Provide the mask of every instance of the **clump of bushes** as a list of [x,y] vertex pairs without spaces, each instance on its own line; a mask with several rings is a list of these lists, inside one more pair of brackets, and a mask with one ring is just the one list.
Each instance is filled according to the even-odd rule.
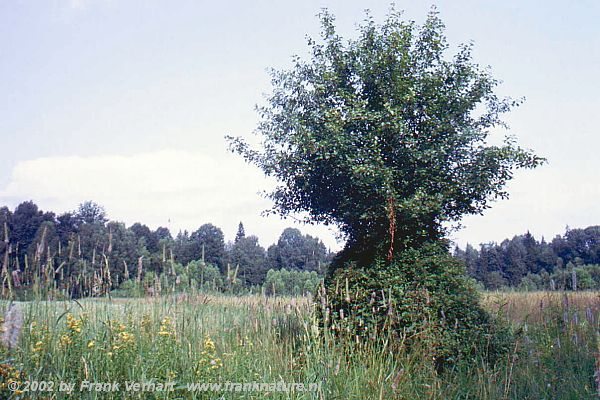
[[[600,290],[600,265],[593,264],[583,265],[576,265],[569,263],[563,268],[556,267],[552,273],[543,270],[538,273],[529,273],[521,279],[516,289],[520,291],[559,290],[576,291],[595,290]],[[486,289],[497,290],[511,290],[505,278],[503,284],[494,286],[486,283]],[[493,273],[501,276],[500,272]]]
[[162,294],[186,292],[198,289],[205,291],[220,291],[224,289],[224,280],[218,268],[214,265],[197,260],[189,262],[185,267],[178,263],[174,263],[169,270],[164,271],[160,274],[150,271],[145,273],[142,280],[138,281],[134,279],[125,280],[120,284],[119,288],[112,291],[110,295],[118,297],[142,297],[149,294],[158,295]]
[[307,272],[309,271],[289,270],[285,269],[275,270],[271,269],[267,273],[266,279],[263,285],[264,293],[268,295],[291,295],[296,296],[314,294],[322,279],[315,271]]
[[480,306],[479,297],[472,280],[466,277],[463,264],[452,256],[440,245],[426,245],[419,249],[408,249],[397,255],[391,263],[376,261],[367,267],[350,266],[337,269],[329,279],[320,302],[325,327],[339,334],[356,339],[370,340],[387,335],[394,336],[392,342],[409,349],[417,347],[429,351],[428,355],[438,369],[463,359],[482,357],[492,361],[510,348],[511,333]]

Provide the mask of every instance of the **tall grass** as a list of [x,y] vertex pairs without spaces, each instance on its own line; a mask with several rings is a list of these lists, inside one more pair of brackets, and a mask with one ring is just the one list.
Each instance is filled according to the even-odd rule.
[[[517,334],[513,351],[495,365],[487,365],[479,360],[461,364],[441,374],[437,373],[426,349],[406,353],[387,345],[385,336],[372,343],[348,343],[319,330],[311,300],[304,298],[270,298],[258,296],[233,297],[200,294],[168,296],[144,299],[89,299],[78,301],[53,302],[39,300],[20,304],[24,317],[24,328],[17,348],[4,349],[0,371],[0,398],[20,398],[144,399],[213,398],[272,399],[593,399],[598,395],[594,375],[598,353],[599,303],[597,294],[573,295],[526,294],[488,295],[485,300],[488,308],[509,318]],[[84,380],[95,382],[132,381],[174,382],[174,390],[169,392],[125,393],[123,387],[116,393],[77,392],[73,395],[59,392],[31,393],[16,394],[5,387],[8,380],[30,380],[79,383]],[[310,392],[262,392],[204,393],[188,391],[185,384],[195,382],[280,382],[320,383],[318,390]]]

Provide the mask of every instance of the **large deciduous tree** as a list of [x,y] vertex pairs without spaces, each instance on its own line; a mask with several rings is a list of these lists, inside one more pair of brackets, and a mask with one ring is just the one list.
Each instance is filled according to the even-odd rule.
[[234,267],[239,270],[238,275],[246,285],[250,286],[262,284],[265,278],[267,272],[266,257],[265,249],[260,245],[257,237],[253,235],[248,236],[237,237],[230,250],[230,259]]
[[85,201],[78,206],[78,209],[75,213],[75,217],[79,224],[95,224],[104,225],[108,220],[106,216],[106,212],[102,206],[92,201]]
[[489,138],[492,129],[505,126],[500,117],[520,102],[495,94],[498,81],[472,61],[471,45],[463,45],[450,57],[443,24],[433,10],[423,25],[403,21],[400,13],[392,11],[380,26],[367,16],[355,39],[345,40],[336,33],[333,16],[321,12],[322,36],[320,41],[309,40],[311,55],[307,61],[296,56],[292,69],[272,72],[273,89],[264,107],[258,109],[262,118],[257,130],[263,145],[256,150],[239,138],[231,138],[231,148],[280,182],[270,195],[274,211],[284,215],[295,213],[305,214],[307,222],[333,223],[347,236],[346,246],[331,268],[320,309],[324,327],[351,338],[396,335],[398,344],[428,350],[424,357],[434,361],[437,368],[480,352],[493,359],[509,347],[490,315],[481,308],[474,288],[464,275],[464,266],[450,256],[443,240],[448,226],[456,225],[464,215],[482,213],[493,199],[507,197],[504,188],[517,168],[534,168],[544,160],[517,145],[514,138],[506,137],[501,144],[491,144]]
[[208,223],[203,225],[190,235],[190,239],[193,244],[194,256],[190,261],[196,259],[200,259],[203,253],[205,262],[223,268],[225,263],[225,248],[224,235],[221,229],[213,224]]
[[326,247],[318,238],[314,238],[309,235],[303,235],[297,228],[286,228],[280,236],[277,243],[272,245],[268,249],[267,260],[269,267],[276,270],[281,269],[311,271],[315,271],[322,272],[322,270],[329,262],[329,254]]
[[241,138],[229,138],[233,150],[261,168],[268,175],[277,178],[280,184],[269,195],[274,204],[272,211],[282,214],[303,213],[309,221],[337,225],[347,238],[344,258],[368,265],[376,256],[392,259],[395,251],[417,246],[443,238],[448,223],[457,222],[465,215],[480,213],[489,206],[490,200],[507,196],[503,188],[516,168],[533,168],[544,160],[519,146],[509,136],[499,145],[488,144],[491,129],[504,126],[501,116],[520,102],[512,99],[499,97],[495,92],[498,81],[472,61],[471,45],[461,45],[453,56],[447,57],[449,46],[444,35],[444,25],[433,10],[422,26],[403,21],[400,13],[392,11],[381,26],[368,17],[360,27],[357,39],[344,40],[336,31],[332,14],[321,12],[322,41],[308,40],[312,55],[307,61],[296,56],[292,69],[272,72],[273,89],[265,106],[258,109],[262,118],[257,130],[262,139],[262,148],[254,149]]

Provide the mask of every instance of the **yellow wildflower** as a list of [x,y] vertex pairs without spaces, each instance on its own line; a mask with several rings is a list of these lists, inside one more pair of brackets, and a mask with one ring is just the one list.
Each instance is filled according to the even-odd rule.
[[214,342],[209,335],[206,335],[205,337],[204,344],[204,348],[206,352],[213,353],[216,351],[215,343]]
[[216,356],[216,347],[214,342],[210,336],[206,335],[203,343],[204,347],[203,351],[199,354],[201,355],[196,368],[196,374],[199,375],[203,374],[202,370],[203,371],[209,370],[207,371],[215,370],[222,367],[223,363],[222,359]]
[[118,336],[119,341],[124,342],[122,343],[130,344],[135,342],[135,338],[134,335],[125,331],[123,331],[119,333]]
[[69,329],[70,330],[75,333],[79,333],[81,332],[82,320],[74,317],[72,314],[67,314],[66,319],[66,324]]
[[63,334],[60,338],[60,346],[62,347],[66,347],[71,344],[73,343],[71,338],[69,335],[65,334]]
[[161,322],[160,328],[158,334],[159,336],[166,337],[175,336],[175,328],[170,318],[165,316]]
[[37,353],[42,351],[43,349],[44,342],[42,341],[37,341],[33,347],[32,348],[32,352]]
[[128,332],[123,330],[123,331],[117,333],[113,338],[113,344],[111,350],[116,352],[117,351],[126,349],[135,343],[135,336]]

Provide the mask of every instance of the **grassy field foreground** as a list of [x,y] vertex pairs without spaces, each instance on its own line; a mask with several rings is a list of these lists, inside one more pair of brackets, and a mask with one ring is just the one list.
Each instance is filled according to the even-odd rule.
[[[598,293],[513,293],[484,295],[486,307],[508,319],[518,334],[513,351],[494,366],[479,362],[465,363],[441,374],[436,373],[425,351],[406,354],[391,351],[383,338],[380,344],[347,345],[318,330],[310,300],[301,298],[236,297],[197,295],[128,300],[122,299],[83,300],[78,302],[35,302],[19,304],[24,318],[19,344],[13,349],[3,349],[0,370],[0,398],[165,399],[189,398],[210,399],[509,399],[592,399],[598,397],[598,385],[594,374],[600,367],[598,332],[600,313],[600,298]],[[195,383],[221,383],[220,391],[191,385]],[[297,387],[283,387],[279,382],[304,384],[306,392]],[[93,386],[101,383],[113,383],[112,387]],[[242,388],[243,383],[264,385]]]

